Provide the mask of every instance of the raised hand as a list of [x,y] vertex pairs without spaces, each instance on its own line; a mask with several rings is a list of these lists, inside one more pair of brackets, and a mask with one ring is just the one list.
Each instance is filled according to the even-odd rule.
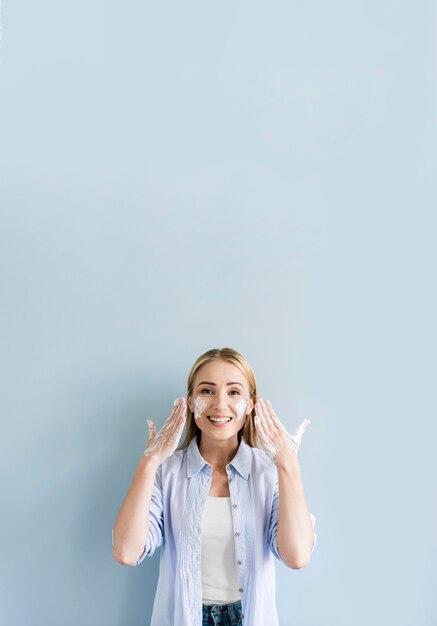
[[147,420],[149,428],[149,436],[146,448],[143,453],[146,457],[155,462],[159,465],[175,451],[178,445],[180,437],[186,421],[186,402],[184,397],[176,399],[171,413],[164,425],[156,436],[156,424],[151,420]]
[[269,401],[264,402],[261,397],[255,405],[255,425],[262,448],[275,464],[286,462],[290,460],[290,454],[297,454],[302,441],[303,434],[310,420],[306,419],[300,424],[294,435],[290,435],[280,421],[274,411]]

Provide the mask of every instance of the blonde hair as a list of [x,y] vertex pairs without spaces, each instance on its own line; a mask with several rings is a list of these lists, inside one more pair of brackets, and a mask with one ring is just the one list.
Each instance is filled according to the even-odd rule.
[[[187,388],[187,410],[186,433],[185,438],[178,450],[186,448],[194,437],[198,437],[198,443],[200,439],[201,431],[195,422],[194,415],[188,404],[188,399],[193,393],[194,382],[199,369],[204,365],[212,361],[226,361],[238,367],[244,375],[248,383],[250,397],[255,404],[258,400],[257,391],[257,386],[254,372],[251,366],[245,357],[235,350],[229,347],[225,347],[220,349],[212,349],[199,356],[192,367],[188,377]],[[255,408],[253,408],[251,414],[246,416],[243,428],[240,429],[237,433],[239,444],[243,435],[247,444],[252,447],[259,447],[258,438],[254,422]]]

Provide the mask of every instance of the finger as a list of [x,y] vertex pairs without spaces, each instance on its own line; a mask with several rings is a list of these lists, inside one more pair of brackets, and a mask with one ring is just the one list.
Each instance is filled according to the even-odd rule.
[[268,441],[266,439],[259,425],[260,418],[257,415],[255,418],[255,426],[260,445],[261,447],[265,447],[268,445]]
[[301,443],[302,437],[307,427],[310,423],[310,420],[306,419],[299,425],[299,426],[294,435],[294,438],[298,439]]
[[185,402],[183,399],[179,399],[174,411],[173,416],[173,420],[176,420],[179,416],[181,412],[181,411],[185,410],[186,407]]
[[257,433],[262,447],[268,456],[274,461],[276,457],[276,449],[270,439],[268,434],[265,432],[263,419],[261,419],[259,415],[255,413],[255,424],[257,429]]
[[179,437],[184,425],[185,421],[186,411],[186,407],[184,403],[181,403],[178,407],[178,409],[172,420],[166,425],[166,429],[165,431],[168,436],[175,437]]
[[294,450],[297,455],[301,445],[302,441],[303,434],[307,426],[311,420],[305,419],[299,426],[294,436],[289,436],[289,442],[291,446]]
[[270,437],[265,428],[265,423],[258,413],[256,413],[255,416],[255,424],[256,428],[261,440],[265,443],[268,444],[270,441]]
[[150,441],[154,439],[156,435],[156,426],[152,420],[147,420],[147,421],[149,428],[149,436],[148,441]]
[[186,407],[182,410],[177,423],[179,431],[182,431],[184,426],[186,422],[187,415],[186,414]]
[[286,428],[284,426],[275,413],[269,400],[266,400],[266,404],[270,410],[270,414],[275,425],[281,430],[285,432],[287,432]]
[[269,405],[266,400],[263,407],[265,412],[268,416],[268,422],[269,430],[272,436],[274,435],[277,436],[280,434],[280,429],[278,424],[279,420],[275,421],[274,414],[274,412],[270,405]]
[[180,414],[185,410],[185,401],[182,402],[181,399],[177,399],[174,404],[173,409],[170,415],[167,419],[164,425],[163,429],[168,430],[173,429],[175,423],[179,421]]
[[170,421],[178,412],[180,405],[180,398],[178,398],[174,401],[173,406],[171,412],[168,418],[167,417],[167,421]]
[[185,422],[186,414],[186,404],[184,399],[182,399],[182,401],[178,408],[178,411],[174,419],[174,425],[176,429],[179,428],[180,424]]
[[178,434],[179,437],[185,426],[185,419],[182,419],[179,423],[176,431]]
[[258,412],[261,418],[261,421],[265,431],[269,434],[269,439],[271,439],[272,438],[273,430],[271,427],[272,423],[271,424],[271,419],[266,407],[265,407],[261,401],[257,402],[258,408]]
[[162,427],[160,432],[167,431],[173,422],[176,417],[178,413],[178,404],[177,404],[175,405],[174,405],[170,414],[165,421]]

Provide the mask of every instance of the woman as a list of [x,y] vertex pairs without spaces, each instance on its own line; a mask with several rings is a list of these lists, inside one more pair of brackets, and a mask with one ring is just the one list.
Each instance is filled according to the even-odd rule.
[[[219,625],[278,626],[275,602],[275,557],[290,568],[297,569],[308,564],[317,539],[314,532],[315,518],[307,509],[297,454],[308,419],[304,421],[292,438],[275,415],[271,403],[258,397],[255,377],[251,366],[241,354],[230,348],[209,350],[198,358],[191,369],[188,380],[187,398],[178,398],[165,424],[157,435],[155,424],[149,419],[149,439],[113,528],[113,552],[115,560],[125,565],[137,565],[161,546],[160,568],[151,626],[200,626]],[[176,449],[187,419],[187,432],[182,445]]]

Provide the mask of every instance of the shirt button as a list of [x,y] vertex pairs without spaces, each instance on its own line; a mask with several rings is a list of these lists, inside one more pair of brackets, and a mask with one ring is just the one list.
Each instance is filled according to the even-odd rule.
[[239,537],[238,536],[241,534],[239,532],[235,532],[235,536]]
[[239,560],[238,563],[240,566],[242,563],[242,561]]
[[239,592],[243,592],[245,590],[243,588],[239,588]]
[[233,508],[236,509],[234,508],[238,508],[238,504],[233,504]]

